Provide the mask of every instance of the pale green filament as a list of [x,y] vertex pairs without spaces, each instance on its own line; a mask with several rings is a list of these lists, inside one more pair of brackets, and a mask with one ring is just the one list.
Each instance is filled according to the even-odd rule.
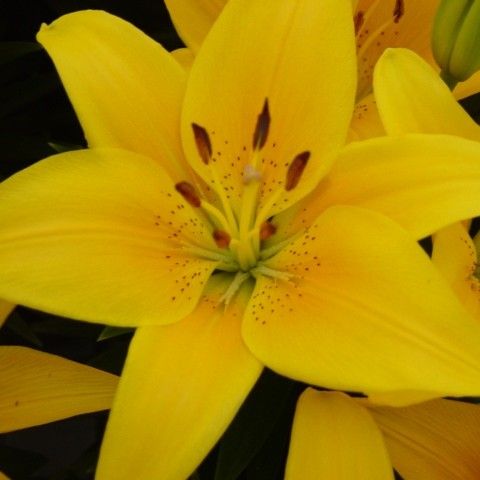
[[226,307],[244,282],[250,277],[250,273],[238,271],[233,280],[227,289],[224,294],[220,299],[220,303],[225,303]]

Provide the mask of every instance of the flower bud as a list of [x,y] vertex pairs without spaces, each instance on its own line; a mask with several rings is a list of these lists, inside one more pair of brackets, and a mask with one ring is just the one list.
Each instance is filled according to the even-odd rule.
[[442,0],[437,11],[433,29],[432,48],[435,58],[442,71],[442,76],[452,88],[457,82],[466,80],[478,70],[480,70],[480,0]]

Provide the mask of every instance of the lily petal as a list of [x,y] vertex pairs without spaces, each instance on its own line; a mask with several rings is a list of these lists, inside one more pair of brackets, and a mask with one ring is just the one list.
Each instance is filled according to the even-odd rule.
[[186,75],[184,71],[165,49],[126,21],[102,11],[87,10],[65,15],[48,26],[44,25],[36,38],[46,49],[54,62],[84,130],[89,146],[94,147],[118,147],[144,154],[160,161],[162,165],[175,180],[183,180],[188,169],[184,163],[179,135],[180,109],[184,92]]
[[2,326],[9,315],[15,307],[15,306],[16,305],[6,301],[0,299],[0,327]]
[[284,238],[302,229],[305,224],[310,224],[324,209],[334,205],[355,205],[375,210],[392,218],[419,239],[455,222],[480,215],[480,143],[445,135],[410,134],[405,136],[378,138],[352,143],[342,150],[333,169],[310,196],[282,216],[277,217],[277,238]]
[[436,72],[421,58],[412,51],[404,49],[389,49],[382,56],[376,65],[374,80],[375,97],[383,124],[388,134],[393,135],[408,133],[427,133],[456,135],[480,142],[480,128],[469,116],[457,102],[449,89]]
[[216,245],[194,209],[175,189],[174,183],[154,160],[127,151],[107,149],[74,151],[54,156],[40,162],[5,181],[0,189],[0,298],[72,318],[121,326],[172,322],[182,318],[194,308],[208,278],[219,262],[201,258],[188,251],[200,245],[215,251]]
[[434,235],[432,258],[433,262],[447,280],[464,306],[470,311],[475,318],[480,319],[480,281],[475,275],[478,264],[477,252],[472,240],[466,229],[461,223],[457,223],[441,230]]
[[218,16],[227,2],[227,0],[164,0],[176,29],[184,42],[196,55],[204,39]]
[[158,478],[163,480],[187,478],[213,446],[231,421],[260,374],[262,367],[246,348],[240,336],[240,322],[251,288],[244,287],[226,309],[219,300],[228,284],[226,275],[215,275],[194,313],[182,321],[167,327],[141,327],[137,331],[131,345],[105,436],[96,478],[100,480],[114,478],[118,480],[128,479],[147,480]]
[[382,124],[378,111],[375,98],[372,93],[356,104],[352,119],[350,126],[347,142],[363,140],[370,138],[384,136],[385,134],[385,130]]
[[338,392],[320,392],[309,388],[301,395],[297,404],[293,426],[285,477],[288,480],[311,480],[324,479],[347,480],[393,480],[393,471],[382,435],[368,411],[346,395]]
[[455,401],[440,399],[404,408],[374,407],[368,409],[382,431],[394,466],[403,478],[419,480],[477,480],[480,475],[480,459],[478,453],[478,439],[480,435],[480,406]]
[[[437,396],[454,395],[474,395],[480,393],[480,330],[477,323],[464,309],[428,257],[407,232],[386,217],[372,211],[350,207],[335,207],[322,214],[307,232],[265,263],[266,267],[283,273],[278,279],[260,275],[246,313],[243,328],[244,339],[251,350],[264,364],[284,375],[313,384],[340,390],[370,392],[404,390],[431,391]],[[280,279],[290,275],[288,282]]]
[[10,346],[0,346],[0,433],[38,425],[85,413],[108,409],[111,405],[117,384],[117,377],[106,372],[53,355],[24,347]]
[[[268,200],[270,191],[280,190],[283,197],[272,210],[281,210],[309,192],[330,167],[333,155],[345,140],[349,121],[352,115],[355,85],[355,58],[351,4],[350,0],[301,0],[293,2],[288,0],[230,0],[205,40],[191,69],[182,116],[182,138],[188,161],[205,180],[215,187],[214,168],[230,196],[235,210],[239,213],[246,165],[255,163],[254,168],[262,174],[261,204]],[[287,172],[295,157],[309,151],[310,158],[297,187],[285,192]],[[192,129],[194,123],[201,126],[209,134],[212,146],[212,160],[207,166],[199,154]],[[268,130],[263,146],[255,148],[254,134],[259,116],[268,109],[269,114]],[[219,58],[223,64],[218,68]]]
[[363,20],[357,32],[358,65],[359,79],[358,98],[362,98],[371,92],[372,75],[374,66],[386,47],[405,47],[415,51],[434,65],[433,57],[430,46],[432,26],[439,0],[404,0],[400,2],[396,0],[383,0],[379,1],[365,0],[359,0],[356,15],[362,15]]
[[192,51],[188,48],[179,48],[171,52],[171,54],[179,64],[183,67],[185,71],[189,71],[193,63],[195,57]]

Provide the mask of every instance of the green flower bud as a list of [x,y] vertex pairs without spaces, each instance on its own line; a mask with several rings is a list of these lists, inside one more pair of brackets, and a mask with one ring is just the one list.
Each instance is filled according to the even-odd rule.
[[432,48],[435,58],[442,71],[442,76],[452,88],[457,82],[466,80],[478,70],[480,70],[480,0],[442,0],[437,11],[433,29]]

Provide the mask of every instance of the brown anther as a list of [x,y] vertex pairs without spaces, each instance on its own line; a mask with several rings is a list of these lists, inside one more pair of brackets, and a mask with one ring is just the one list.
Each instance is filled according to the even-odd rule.
[[364,13],[363,11],[359,11],[355,14],[354,19],[355,36],[356,34],[357,36],[359,32],[364,23]]
[[196,144],[197,149],[200,156],[204,164],[208,164],[212,155],[212,147],[209,135],[206,129],[195,123],[191,123],[192,127]]
[[277,227],[273,224],[268,221],[266,221],[261,225],[259,235],[260,236],[260,240],[266,240],[276,233],[277,229]]
[[262,149],[266,142],[268,135],[270,123],[271,119],[269,110],[268,99],[265,99],[262,111],[257,118],[257,122],[253,137],[253,148],[258,150]]
[[219,248],[225,249],[229,246],[231,238],[229,234],[226,232],[222,230],[215,230],[212,234],[216,244]]
[[201,206],[201,201],[194,188],[191,184],[185,181],[183,181],[176,184],[175,187],[176,191],[191,205],[197,208]]
[[398,23],[401,18],[404,14],[405,10],[404,9],[404,0],[396,0],[395,6],[393,11],[394,23]]
[[298,184],[306,166],[310,157],[310,151],[306,151],[299,154],[294,158],[287,171],[286,177],[285,190],[289,191],[295,188]]

